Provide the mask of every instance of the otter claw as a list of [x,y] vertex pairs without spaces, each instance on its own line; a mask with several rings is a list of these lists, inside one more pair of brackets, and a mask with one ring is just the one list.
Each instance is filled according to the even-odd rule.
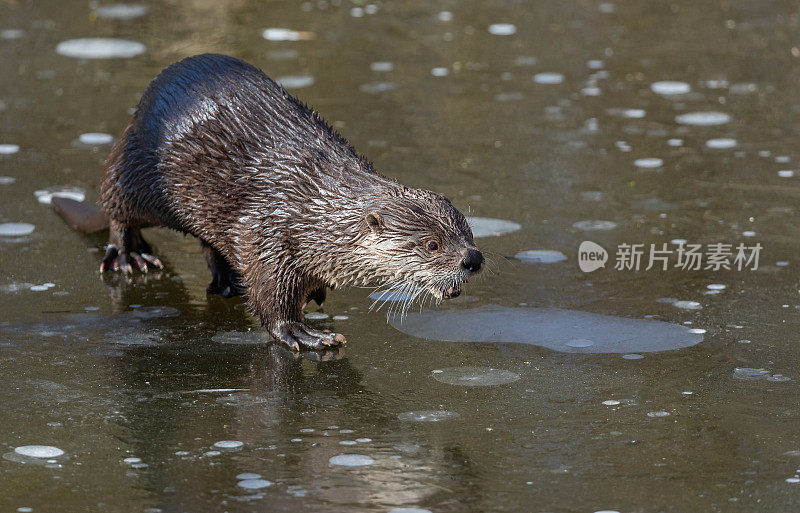
[[273,331],[273,336],[291,349],[297,351],[301,348],[306,349],[323,349],[338,346],[345,342],[345,337],[340,334],[336,334],[312,329],[299,322],[291,322],[282,325]]
[[120,252],[114,245],[109,245],[100,266],[100,272],[111,271],[121,271],[127,274],[132,274],[134,269],[138,270],[143,273],[147,273],[150,268],[155,268],[162,269],[163,265],[158,258],[148,253],[141,253],[133,251],[127,252]]

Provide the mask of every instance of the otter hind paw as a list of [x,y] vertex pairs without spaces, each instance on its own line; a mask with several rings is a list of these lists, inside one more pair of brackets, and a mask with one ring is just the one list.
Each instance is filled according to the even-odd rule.
[[121,251],[114,245],[109,245],[100,266],[100,272],[119,270],[127,274],[131,274],[134,268],[144,273],[148,272],[148,268],[162,269],[163,265],[159,258],[149,253],[149,248],[145,251]]
[[272,333],[276,340],[284,344],[293,350],[298,351],[302,349],[308,349],[317,350],[340,346],[346,341],[343,335],[325,331],[315,330],[299,322],[287,322],[274,329]]

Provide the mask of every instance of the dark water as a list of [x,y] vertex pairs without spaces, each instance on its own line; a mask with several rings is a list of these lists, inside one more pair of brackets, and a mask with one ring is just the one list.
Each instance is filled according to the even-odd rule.
[[[20,151],[0,156],[0,223],[34,224],[31,234],[0,238],[0,376],[0,510],[15,511],[374,511],[410,508],[444,511],[638,512],[793,511],[800,501],[800,452],[797,161],[800,9],[791,1],[487,2],[365,2],[152,1],[145,16],[127,20],[100,17],[87,2],[0,1],[0,144],[17,144]],[[315,325],[343,331],[349,342],[341,352],[296,355],[262,342],[241,301],[205,296],[208,274],[197,242],[160,229],[146,233],[166,265],[164,272],[125,279],[97,274],[102,237],[83,237],[69,231],[33,193],[54,188],[77,188],[93,201],[107,147],[80,142],[81,133],[120,134],[141,92],[161,68],[185,56],[206,51],[229,53],[260,66],[317,109],[385,173],[407,184],[439,190],[470,215],[514,221],[520,230],[477,240],[492,260],[491,270],[443,307],[447,312],[497,305],[503,308],[555,308],[629,319],[662,321],[706,332],[695,346],[623,357],[619,354],[564,353],[532,345],[427,341],[394,329],[362,290],[334,291]],[[763,245],[758,270],[643,270],[614,269],[619,244],[668,244],[677,238],[696,244]],[[145,52],[131,58],[88,60],[56,54],[59,42],[90,37],[126,39],[145,44]],[[588,275],[578,268],[578,246],[588,239],[609,250],[607,266]],[[568,260],[546,264],[524,262],[510,257],[526,250],[560,250]],[[21,456],[13,450],[25,445],[53,445],[66,453],[50,461]],[[696,126],[675,119],[691,112],[720,112],[730,117],[724,124]],[[664,96],[650,87],[660,80],[686,83],[691,92]],[[270,41],[261,36],[266,28],[288,28],[296,41]],[[361,455],[359,467],[330,463],[344,454]],[[218,441],[242,442],[232,449],[214,447]]]

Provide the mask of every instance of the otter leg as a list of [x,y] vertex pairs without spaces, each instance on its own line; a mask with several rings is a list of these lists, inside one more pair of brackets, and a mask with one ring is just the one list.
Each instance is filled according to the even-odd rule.
[[308,295],[306,300],[306,304],[313,300],[321,307],[326,298],[326,287],[322,285],[322,287],[312,290]]
[[259,316],[274,338],[281,343],[296,351],[302,349],[323,349],[340,345],[346,340],[343,335],[311,328],[302,322],[302,306],[308,297],[321,288],[322,284],[313,280],[307,280],[299,276],[284,276],[277,279],[270,277],[263,280],[255,280],[250,286],[250,303],[252,308]]
[[239,274],[231,268],[226,259],[213,247],[202,241],[203,251],[207,261],[208,267],[212,274],[212,280],[207,289],[208,293],[219,295],[227,298],[235,296],[243,295],[245,291],[240,286],[241,280]]
[[126,273],[131,273],[134,267],[143,272],[147,272],[148,268],[163,268],[162,264],[158,258],[152,254],[152,249],[142,236],[140,228],[125,225],[111,219],[109,226],[110,237],[105,254],[100,267],[100,272],[121,270]]

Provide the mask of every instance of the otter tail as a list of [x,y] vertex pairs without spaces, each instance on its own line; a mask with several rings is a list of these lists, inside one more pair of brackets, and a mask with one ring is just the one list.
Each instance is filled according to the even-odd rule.
[[85,202],[80,202],[67,198],[53,197],[51,203],[53,208],[62,218],[70,228],[89,234],[105,230],[109,228],[109,222],[105,214],[98,205]]

